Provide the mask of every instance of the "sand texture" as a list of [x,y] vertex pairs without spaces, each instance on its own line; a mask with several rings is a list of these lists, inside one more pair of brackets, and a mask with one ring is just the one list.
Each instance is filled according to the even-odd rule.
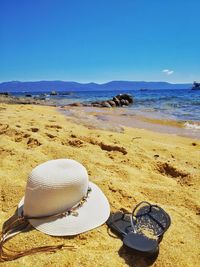
[[106,224],[96,229],[71,238],[60,238],[48,236],[34,229],[18,235],[9,241],[6,246],[13,249],[24,249],[47,245],[55,245],[62,244],[75,246],[77,250],[71,251],[64,249],[55,253],[42,253],[21,258],[12,262],[0,263],[3,266],[59,266],[76,267],[111,266],[115,267],[122,266],[140,267],[147,266],[182,266],[200,267],[200,178],[200,141],[173,135],[157,133],[147,130],[127,128],[122,132],[118,132],[95,129],[74,123],[69,118],[58,112],[55,107],[0,104],[0,227],[14,213],[17,206],[24,194],[27,178],[32,168],[45,161],[58,158],[69,158],[77,160],[87,168],[90,179],[101,188],[109,200],[112,211],[123,210],[131,211],[134,205],[144,200],[158,204],[170,214],[172,222],[161,243],[159,256],[154,262],[136,255],[123,247],[120,239],[109,233]]

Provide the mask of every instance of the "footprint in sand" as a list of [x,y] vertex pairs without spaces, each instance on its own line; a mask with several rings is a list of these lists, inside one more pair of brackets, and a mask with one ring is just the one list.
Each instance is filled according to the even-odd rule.
[[105,144],[101,142],[96,144],[99,145],[102,150],[111,151],[116,151],[120,152],[125,155],[126,153],[127,155],[127,150],[123,147],[116,146],[112,145]]
[[38,132],[40,130],[37,128],[31,128],[30,130],[33,132]]
[[27,138],[31,136],[31,135],[26,133],[22,136],[25,138]]
[[83,146],[83,142],[81,140],[77,139],[72,139],[74,140],[69,140],[68,144],[69,142],[69,145],[76,147],[80,147]]
[[46,133],[47,136],[52,139],[57,137],[57,136],[50,134],[51,133]]
[[168,163],[160,163],[162,162],[158,163],[157,168],[158,166],[158,171],[162,174],[166,174],[166,175],[171,177],[174,178],[180,177],[184,177],[188,176],[188,173],[184,173],[183,171],[177,169]]
[[27,142],[27,144],[29,148],[33,148],[41,145],[41,144],[38,140],[33,138],[29,138]]
[[[71,145],[78,146],[78,142],[80,143],[79,146],[82,144],[80,142],[84,143],[80,140],[82,140],[93,145],[97,145],[103,150],[110,151],[108,152],[112,151],[116,151],[120,152],[125,155],[128,153],[126,149],[124,147],[120,147],[120,146],[104,144],[103,142],[99,142],[96,140],[92,138],[84,137],[78,137],[81,138],[73,141],[70,141],[69,143],[71,142]],[[76,138],[77,136],[73,134],[71,134],[72,139],[73,138]]]
[[45,125],[45,128],[60,129],[61,129],[63,128],[59,125]]

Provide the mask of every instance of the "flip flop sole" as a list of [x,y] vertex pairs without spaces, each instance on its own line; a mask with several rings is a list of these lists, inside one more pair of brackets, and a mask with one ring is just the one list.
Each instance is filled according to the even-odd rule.
[[140,233],[136,233],[132,232],[128,234],[123,238],[123,244],[128,247],[137,251],[141,253],[144,253],[149,255],[153,255],[157,251],[158,247],[158,239],[151,239],[147,237]]

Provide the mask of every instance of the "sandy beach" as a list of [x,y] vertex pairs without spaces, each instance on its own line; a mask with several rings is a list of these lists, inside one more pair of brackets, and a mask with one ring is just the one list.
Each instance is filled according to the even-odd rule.
[[72,238],[61,238],[48,236],[33,229],[28,232],[19,234],[8,242],[6,246],[13,249],[26,249],[40,246],[61,244],[74,245],[75,251],[64,249],[55,253],[42,253],[21,258],[12,262],[0,263],[4,266],[59,266],[76,267],[111,266],[120,267],[124,266],[139,267],[151,266],[164,267],[172,266],[197,267],[200,261],[200,207],[199,203],[200,195],[200,140],[193,139],[169,134],[160,133],[142,129],[123,127],[123,131],[116,131],[97,129],[76,123],[67,116],[58,111],[56,107],[29,105],[18,105],[0,104],[0,191],[0,228],[8,218],[14,214],[16,208],[24,193],[28,175],[35,166],[50,159],[63,158],[70,158],[78,161],[86,167],[91,181],[97,184],[107,196],[112,211],[127,209],[130,213],[133,207],[141,201],[145,200],[159,205],[169,213],[172,223],[165,235],[160,245],[160,252],[158,258],[153,262],[143,258],[122,247],[122,241],[109,232],[106,224],[96,229]]

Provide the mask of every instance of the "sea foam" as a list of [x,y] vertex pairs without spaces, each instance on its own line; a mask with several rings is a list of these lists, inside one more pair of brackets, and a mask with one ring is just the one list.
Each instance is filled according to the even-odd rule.
[[185,128],[190,129],[200,130],[200,125],[196,123],[191,123],[187,122],[184,124]]

